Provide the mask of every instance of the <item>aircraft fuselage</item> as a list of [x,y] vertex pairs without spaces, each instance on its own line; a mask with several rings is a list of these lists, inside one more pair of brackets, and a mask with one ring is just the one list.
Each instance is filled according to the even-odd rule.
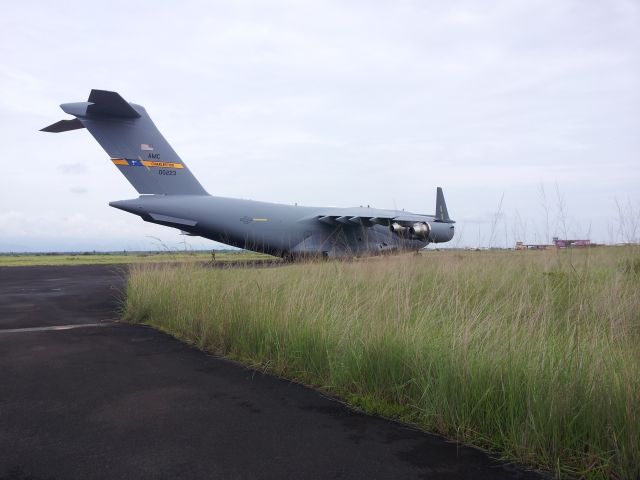
[[86,128],[107,153],[112,163],[141,195],[136,199],[110,202],[111,206],[138,215],[146,221],[177,228],[190,235],[196,235],[240,248],[287,257],[319,256],[328,257],[358,256],[420,249],[432,242],[445,242],[453,239],[455,222],[449,217],[442,188],[436,188],[436,211],[434,215],[422,215],[402,211],[367,208],[308,207],[211,196],[158,130],[143,106],[128,102],[116,92],[93,89],[87,101],[62,104],[61,109],[76,118],[59,121],[41,130],[56,133]]
[[286,253],[292,256],[320,255],[330,257],[373,255],[404,250],[419,250],[431,242],[447,242],[454,236],[454,224],[434,222],[434,216],[419,215],[432,226],[428,242],[395,235],[386,225],[358,225],[351,221],[324,223],[318,221],[318,217],[331,215],[340,218],[343,213],[348,217],[387,218],[408,214],[404,211],[384,210],[366,207],[346,208],[297,206],[240,199],[197,195],[143,195],[136,199],[111,202],[111,206],[140,216],[146,221],[176,228],[188,233],[237,247],[279,256]]

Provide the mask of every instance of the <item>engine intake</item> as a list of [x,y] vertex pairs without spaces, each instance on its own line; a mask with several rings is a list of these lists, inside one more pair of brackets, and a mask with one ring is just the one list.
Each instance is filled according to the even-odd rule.
[[426,222],[416,222],[411,226],[407,227],[395,222],[389,226],[391,232],[402,237],[422,241],[428,241],[432,230],[430,224]]
[[424,222],[418,222],[413,224],[413,226],[409,227],[409,233],[412,239],[423,241],[428,241],[431,231],[431,224]]
[[396,222],[392,223],[391,222],[390,228],[389,226],[391,232],[402,237],[408,236],[410,232],[409,231],[409,227],[407,227],[403,226]]

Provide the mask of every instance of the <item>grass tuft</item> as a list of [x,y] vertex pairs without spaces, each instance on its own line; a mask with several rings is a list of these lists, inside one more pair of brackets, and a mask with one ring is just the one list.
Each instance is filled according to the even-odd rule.
[[435,252],[346,263],[333,262],[291,265],[273,269],[214,270],[195,266],[136,265],[131,268],[124,314],[126,320],[151,324],[205,350],[323,389],[366,411],[412,423],[460,441],[490,449],[510,458],[566,476],[638,479],[640,473],[640,278],[636,270],[639,249],[632,247],[563,252]]

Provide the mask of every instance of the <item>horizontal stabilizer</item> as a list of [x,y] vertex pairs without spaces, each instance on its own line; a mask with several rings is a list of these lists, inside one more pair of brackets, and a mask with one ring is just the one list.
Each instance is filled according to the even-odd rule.
[[124,99],[116,92],[92,89],[87,102],[92,104],[88,106],[86,111],[88,115],[99,115],[119,117],[130,118],[139,118],[140,114]]
[[39,131],[54,133],[59,133],[78,129],[85,128],[81,121],[76,118],[71,120],[61,120],[53,124],[43,128]]

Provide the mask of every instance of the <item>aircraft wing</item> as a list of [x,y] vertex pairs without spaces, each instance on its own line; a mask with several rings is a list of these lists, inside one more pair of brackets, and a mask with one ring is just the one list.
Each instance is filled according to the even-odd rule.
[[371,208],[356,207],[352,208],[329,208],[316,211],[314,214],[301,219],[302,222],[316,221],[335,226],[343,225],[346,226],[358,226],[371,227],[375,225],[389,226],[393,224],[398,224],[403,227],[411,227],[417,223],[422,223],[431,222],[452,224],[456,222],[449,218],[449,217],[442,189],[438,186],[436,198],[436,215],[425,215],[395,210],[386,210]]
[[408,214],[395,215],[391,214],[386,214],[364,215],[359,214],[353,215],[342,215],[332,212],[325,215],[321,213],[314,216],[303,219],[307,221],[312,220],[318,221],[330,225],[362,226],[369,227],[376,225],[390,226],[393,222],[405,226],[409,226],[417,222],[424,222],[433,221],[433,217],[424,215]]

